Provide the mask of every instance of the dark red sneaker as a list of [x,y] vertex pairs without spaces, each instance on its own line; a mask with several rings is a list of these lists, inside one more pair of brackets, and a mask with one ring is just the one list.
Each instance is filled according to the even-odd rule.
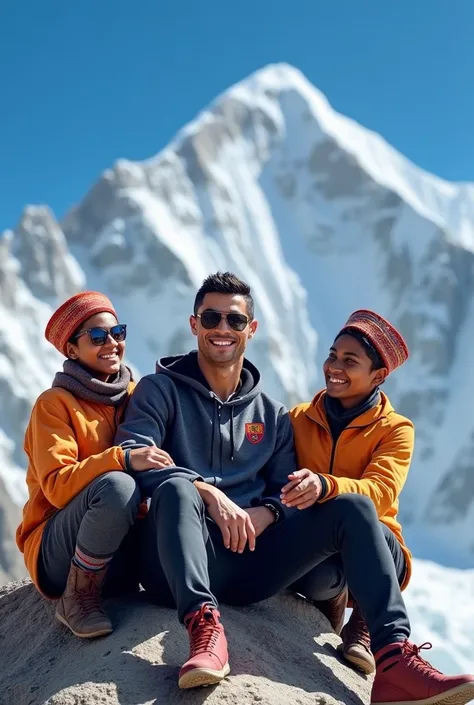
[[229,673],[227,642],[223,627],[219,620],[220,614],[216,608],[205,603],[199,610],[189,614],[185,617],[185,623],[190,639],[190,653],[189,658],[180,670],[178,683],[179,687],[184,689],[217,684]]
[[400,643],[392,643],[379,650],[375,655],[376,665],[376,677],[373,685],[371,701],[372,705],[464,705],[474,699],[474,675],[446,676],[432,666],[420,656],[420,650],[424,648],[429,649],[433,646],[428,642],[418,647],[408,641]]

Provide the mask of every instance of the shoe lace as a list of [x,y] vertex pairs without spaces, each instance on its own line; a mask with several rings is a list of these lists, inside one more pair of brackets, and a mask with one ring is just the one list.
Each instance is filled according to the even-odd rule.
[[101,600],[101,591],[100,586],[96,583],[98,582],[97,577],[94,573],[88,573],[86,574],[89,579],[88,583],[79,592],[81,609],[86,613],[97,610],[98,611],[103,611],[103,608]]
[[207,605],[203,605],[200,609],[192,618],[188,624],[188,630],[191,636],[190,646],[191,656],[207,651],[212,651],[215,646],[220,633],[219,623],[213,609],[212,611]]
[[408,658],[410,664],[420,672],[425,675],[431,676],[435,674],[441,674],[441,672],[435,668],[426,660],[420,656],[420,651],[423,649],[428,650],[432,648],[432,644],[429,642],[425,642],[419,646],[406,641],[403,647],[403,652]]

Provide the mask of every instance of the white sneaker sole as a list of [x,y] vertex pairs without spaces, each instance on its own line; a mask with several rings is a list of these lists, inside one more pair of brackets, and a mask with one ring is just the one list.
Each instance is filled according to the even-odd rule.
[[187,689],[199,687],[205,687],[218,684],[230,673],[230,667],[227,663],[222,670],[218,670],[199,668],[194,669],[184,674],[179,678],[178,685],[180,689]]
[[81,638],[94,638],[108,635],[113,632],[113,628],[105,628],[98,630],[94,632],[80,633],[73,629],[62,615],[56,613],[55,618],[68,628],[76,637]]
[[429,698],[420,700],[415,700],[392,702],[387,703],[383,702],[372,703],[372,705],[465,705],[473,700],[474,700],[474,682],[460,685],[442,694],[433,696]]

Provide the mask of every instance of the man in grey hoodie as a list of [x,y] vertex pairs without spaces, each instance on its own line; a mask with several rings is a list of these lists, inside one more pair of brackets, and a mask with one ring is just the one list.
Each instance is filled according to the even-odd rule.
[[296,467],[291,424],[285,408],[260,390],[260,372],[244,357],[246,346],[257,330],[250,288],[233,274],[220,272],[207,278],[197,294],[190,323],[199,351],[159,361],[156,373],[143,378],[136,387],[116,439],[127,452],[138,446],[160,447],[163,458],[161,467],[133,474],[143,493],[152,498],[143,527],[141,581],[147,592],[162,605],[177,606],[179,620],[188,628],[191,655],[180,671],[179,686],[185,688],[217,683],[229,673],[227,644],[218,609],[218,600],[239,606],[270,597],[291,584],[333,554],[340,552],[347,580],[369,628],[374,648],[407,640],[409,625],[393,562],[371,500],[359,495],[344,495],[301,511],[286,507],[281,501],[281,490]]

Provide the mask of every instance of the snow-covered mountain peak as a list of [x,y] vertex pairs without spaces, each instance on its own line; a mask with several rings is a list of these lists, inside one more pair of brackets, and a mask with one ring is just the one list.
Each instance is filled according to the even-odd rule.
[[[256,160],[258,170],[268,157],[271,142],[287,140],[290,134],[292,155],[295,163],[308,160],[317,164],[322,153],[330,151],[334,164],[334,175],[344,196],[342,177],[345,171],[345,180],[350,179],[352,189],[357,183],[357,169],[411,206],[415,211],[441,229],[449,231],[449,240],[474,252],[474,185],[450,183],[424,171],[398,152],[379,135],[334,110],[324,95],[297,69],[287,64],[275,64],[266,67],[228,89],[179,134],[170,147],[177,152],[189,150],[190,141],[195,147],[195,159],[201,167],[215,156],[215,152],[232,142],[247,150],[247,158]],[[169,148],[145,163],[149,166],[160,165]]]
[[[153,370],[156,357],[185,351],[195,345],[187,324],[195,292],[205,275],[218,269],[231,269],[252,285],[260,326],[247,354],[262,370],[267,391],[290,404],[309,398],[321,386],[316,373],[335,334],[354,308],[372,307],[393,321],[405,335],[412,353],[409,363],[389,380],[386,388],[399,411],[413,418],[417,429],[417,452],[400,507],[411,545],[420,556],[463,565],[473,565],[474,492],[471,463],[474,429],[470,412],[474,378],[465,363],[474,328],[473,186],[450,184],[417,168],[376,135],[334,111],[324,96],[297,70],[284,64],[265,68],[222,94],[155,157],[139,163],[119,159],[58,226],[48,209],[29,209],[14,233],[1,239],[0,282],[3,351],[0,382],[16,413],[0,415],[0,428],[11,442],[2,444],[17,465],[21,464],[21,437],[27,413],[40,385],[48,386],[58,360],[55,350],[47,351],[42,335],[50,308],[82,285],[110,294],[123,321],[129,324],[128,355],[141,374]],[[34,385],[26,384],[32,350],[41,351]],[[26,334],[20,323],[27,319]]]
[[63,300],[85,286],[83,274],[74,258],[70,255],[64,234],[49,208],[45,206],[27,206],[24,210],[19,222],[14,232],[14,237],[10,236],[11,244],[11,253],[19,263],[22,277],[33,295],[44,301],[54,303],[58,300]]

